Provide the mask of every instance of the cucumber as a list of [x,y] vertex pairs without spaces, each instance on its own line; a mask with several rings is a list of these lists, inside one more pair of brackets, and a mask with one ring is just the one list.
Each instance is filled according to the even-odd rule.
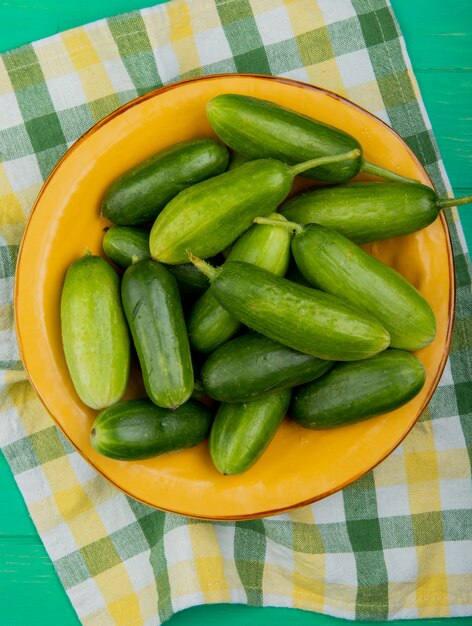
[[434,190],[421,184],[405,183],[351,183],[349,184],[309,191],[294,197],[284,204],[280,210],[288,220],[302,224],[317,223],[336,231],[359,244],[405,235],[424,228],[436,220],[441,208],[465,204],[472,201],[472,196],[454,199],[447,198],[439,199]]
[[101,409],[115,403],[123,396],[128,383],[130,364],[130,338],[120,298],[119,278],[111,266],[101,257],[88,254],[70,265],[65,278],[61,298],[61,328],[62,342],[68,369],[74,386],[80,399],[88,406],[94,409]]
[[198,402],[191,400],[173,410],[158,407],[147,399],[134,399],[121,402],[101,412],[94,421],[90,436],[92,446],[98,453],[113,459],[130,461],[150,458],[170,452],[174,452],[194,446],[204,440],[210,429],[212,419],[210,411]]
[[229,165],[228,170],[232,170],[237,168],[241,165],[247,162],[249,160],[242,155],[238,153],[233,153],[233,155],[231,156]]
[[179,143],[159,152],[126,172],[116,179],[107,190],[102,201],[101,210],[102,216],[119,225],[131,225],[142,224],[155,218],[169,201],[185,188],[206,179],[224,172],[229,161],[229,153],[226,147],[213,139],[202,138]]
[[[278,275],[284,275],[288,267],[290,256],[291,233],[285,229],[272,226],[260,225],[254,225],[239,238],[230,250],[227,261],[244,261],[261,267]],[[209,353],[230,339],[241,328],[241,323],[221,306],[214,297],[211,290],[207,290],[193,306],[188,319],[188,328],[190,344],[196,350],[203,353]],[[273,220],[286,221],[283,217],[275,213],[270,216]]]
[[273,212],[289,193],[295,176],[310,168],[340,161],[348,161],[357,158],[359,151],[355,149],[348,154],[337,155],[308,161],[291,167],[274,159],[263,159],[246,163],[235,169],[196,184],[180,193],[167,204],[154,223],[150,236],[150,251],[154,260],[173,265],[187,262],[189,249],[194,254],[203,258],[208,258],[222,251],[231,244],[245,231],[253,225],[253,219],[258,215],[267,215]]
[[390,347],[413,351],[418,350],[428,345],[433,341],[436,331],[436,322],[434,314],[430,306],[420,293],[400,274],[385,264],[371,256],[341,234],[317,224],[311,224],[304,227],[300,227],[292,242],[292,251],[296,262],[301,272],[312,285],[332,295],[341,297],[379,320],[390,335]]
[[[167,266],[167,268],[174,277],[178,285],[181,294],[192,294],[199,295],[204,293],[209,288],[209,280],[198,271],[193,264],[189,263],[179,264],[180,265]],[[214,263],[218,260],[215,256],[210,262]]]
[[149,243],[149,232],[139,228],[124,226],[113,226],[107,230],[103,238],[102,245],[105,254],[121,268],[125,269],[135,262],[150,258]]
[[358,150],[357,158],[351,160],[343,159],[335,164],[328,164],[304,172],[303,176],[318,180],[339,183],[349,180],[362,171],[377,175],[387,179],[405,182],[413,182],[408,179],[369,162],[362,156],[362,149],[357,139],[339,129],[271,102],[257,98],[238,94],[222,94],[211,99],[207,105],[207,117],[214,132],[232,149],[248,159],[277,159],[291,165],[316,158],[342,154],[354,150]]
[[294,387],[318,378],[333,366],[333,362],[301,353],[280,344],[262,335],[252,332],[226,343],[211,354],[201,369],[201,377],[204,390],[211,397],[222,402],[246,402],[282,389]]
[[325,360],[357,360],[369,357],[387,348],[389,344],[389,334],[378,321],[340,298],[289,281],[248,263],[231,261],[218,268],[213,268],[204,261],[191,256],[192,262],[210,278],[212,293],[221,305],[244,324],[275,341],[299,351]]
[[238,474],[247,470],[257,461],[268,446],[276,433],[286,413],[290,401],[291,391],[286,389],[277,392],[267,397],[240,404],[221,404],[211,429],[209,445],[211,458],[218,471],[225,475]]
[[180,297],[175,279],[164,266],[151,260],[143,260],[129,267],[124,274],[122,282],[122,299],[125,312],[141,366],[145,388],[149,397],[156,405],[166,408],[174,408],[184,403],[192,393],[194,385],[193,371],[189,345]]
[[421,362],[413,355],[400,350],[391,349],[366,360],[348,363],[338,363],[324,376],[299,388],[294,395],[290,411],[292,417],[301,426],[312,429],[327,429],[354,423],[368,418],[395,410],[416,396],[425,384],[425,371]]

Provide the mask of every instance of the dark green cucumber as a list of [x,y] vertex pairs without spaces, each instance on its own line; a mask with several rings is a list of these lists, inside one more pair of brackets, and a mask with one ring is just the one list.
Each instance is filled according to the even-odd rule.
[[328,429],[353,423],[394,410],[405,404],[417,395],[425,383],[425,370],[420,361],[413,355],[400,350],[390,349],[371,358],[357,362],[336,364],[329,372],[319,379],[300,387],[294,395],[290,412],[294,420],[302,426],[313,429]]
[[[174,277],[182,294],[194,294],[199,295],[209,288],[209,280],[198,271],[193,264],[189,263],[182,264],[167,267]],[[213,258],[213,263],[216,261]]]
[[122,282],[122,295],[123,305],[141,366],[145,388],[150,398],[156,405],[167,408],[174,408],[184,403],[192,393],[194,385],[193,371],[189,345],[179,292],[176,282],[171,273],[162,265],[150,260],[144,260],[129,267],[124,274]]
[[316,158],[342,154],[359,148],[359,156],[353,160],[342,160],[335,164],[329,164],[303,172],[304,176],[319,180],[338,183],[347,181],[362,171],[371,173],[388,179],[406,182],[411,180],[366,161],[362,156],[361,146],[355,138],[341,130],[307,116],[282,107],[272,102],[239,94],[222,94],[211,99],[207,105],[207,117],[214,131],[228,146],[248,159],[277,159],[291,165]]
[[212,418],[208,408],[196,401],[190,400],[173,410],[158,407],[147,399],[135,399],[118,403],[102,412],[95,419],[90,436],[92,445],[97,452],[110,458],[129,461],[150,458],[170,452],[174,452],[194,446],[204,440],[210,429]]
[[353,305],[362,309],[377,319],[390,334],[390,347],[413,351],[423,348],[433,341],[436,331],[436,320],[431,307],[415,287],[396,271],[367,253],[341,234],[317,224],[302,226],[291,224],[299,229],[292,241],[292,251],[296,262],[301,272],[312,285],[328,293],[342,298]]
[[[272,226],[254,225],[239,238],[230,250],[227,261],[242,261],[256,265],[277,275],[284,275],[287,269],[290,258],[290,250],[291,234],[287,230]],[[203,353],[209,353],[230,339],[241,327],[241,323],[223,308],[214,297],[211,290],[207,290],[193,306],[188,319],[188,328],[190,344],[195,349]],[[271,219],[286,221],[283,217],[277,214],[271,214]]]
[[232,170],[237,168],[247,162],[248,162],[249,159],[238,153],[233,153],[233,154],[230,159],[230,163],[228,169],[228,170]]
[[316,167],[341,160],[346,161],[357,158],[358,150],[354,150],[350,153],[312,160],[292,167],[274,159],[263,159],[246,163],[233,170],[194,185],[178,194],[174,199],[170,201],[154,222],[150,236],[150,248],[152,257],[161,262],[172,265],[187,262],[189,250],[201,258],[208,258],[222,251],[252,225],[254,217],[274,212],[290,191],[295,176],[311,167]]
[[123,396],[128,382],[130,363],[130,339],[120,297],[119,277],[111,266],[101,257],[88,254],[70,265],[65,278],[61,299],[61,327],[62,341],[67,365],[75,388],[80,399],[91,408],[101,409],[115,403]]
[[159,152],[126,172],[116,179],[108,189],[102,201],[101,214],[118,225],[134,225],[144,223],[155,218],[169,201],[185,188],[206,179],[224,172],[229,161],[229,153],[226,147],[213,139],[202,138],[179,143]]
[[436,220],[442,207],[465,204],[472,201],[472,196],[455,199],[439,199],[434,190],[421,184],[403,183],[352,183],[345,185],[325,188],[306,192],[291,199],[282,206],[280,211],[288,220],[302,224],[317,223],[337,231],[358,244],[375,241],[408,234],[424,228]]
[[332,361],[324,360],[293,350],[262,335],[252,332],[226,343],[213,352],[204,364],[200,373],[204,390],[211,397],[222,402],[244,402],[268,395],[280,390],[294,387],[313,380],[321,376],[334,365]]
[[136,262],[150,258],[149,243],[149,232],[139,228],[124,226],[113,226],[107,230],[103,238],[102,246],[106,255],[119,266],[124,269]]
[[221,305],[244,324],[264,335],[295,350],[326,360],[357,360],[369,357],[387,348],[389,344],[389,334],[377,320],[340,298],[292,282],[250,264],[241,262],[228,262],[219,268],[213,268],[203,261],[194,257],[189,257],[210,279],[212,293]]
[[225,475],[238,474],[247,470],[257,461],[268,446],[276,433],[286,413],[290,401],[291,391],[286,389],[275,393],[269,396],[248,402],[236,404],[221,404],[211,429],[209,445],[211,458],[218,471]]
[[[120,226],[114,226],[108,229],[103,239],[103,250],[111,260],[124,269],[141,260],[150,259],[149,242],[149,232],[136,227]],[[191,263],[187,263],[168,267],[176,280],[180,291],[184,294],[202,294],[209,286],[209,280]],[[210,262],[214,263],[218,259],[211,259]]]

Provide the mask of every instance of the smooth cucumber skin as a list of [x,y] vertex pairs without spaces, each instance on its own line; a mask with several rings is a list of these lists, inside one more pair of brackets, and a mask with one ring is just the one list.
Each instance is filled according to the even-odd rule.
[[[320,157],[341,154],[360,148],[359,142],[353,137],[338,129],[265,100],[237,94],[225,94],[214,97],[207,105],[207,117],[214,131],[228,146],[248,159],[262,159],[269,158],[278,159],[292,165]],[[359,173],[362,163],[362,156],[354,160],[341,162],[336,164],[321,166],[303,173],[303,176],[319,180],[339,183],[347,181]]]
[[211,283],[211,291],[221,305],[244,324],[260,333],[293,349],[322,359],[346,361],[367,358],[387,348],[390,340],[388,332],[378,321],[342,299],[292,282],[252,265],[241,262],[227,262],[220,269]]
[[157,153],[118,177],[107,190],[102,201],[101,215],[120,225],[134,225],[141,224],[156,218],[165,205],[184,188],[221,173],[225,171],[229,158],[229,153],[226,147],[219,142],[207,138],[181,142]]
[[341,234],[317,224],[310,224],[299,234],[294,237],[292,244],[292,251],[296,262],[301,272],[312,285],[330,294],[341,297],[352,304],[361,308],[380,321],[390,334],[390,347],[412,351],[418,350],[432,343],[436,332],[436,322],[434,314],[430,306],[420,293],[400,274],[385,264],[371,256]]
[[[103,249],[106,255],[118,265],[124,269],[139,261],[151,258],[149,247],[149,232],[137,227],[123,226],[112,226],[105,234],[103,241]],[[184,294],[202,294],[209,286],[209,281],[191,262],[167,267],[176,280],[180,291]],[[209,262],[214,263],[216,259],[210,259]]]
[[170,265],[188,262],[189,249],[196,257],[208,258],[222,251],[231,244],[245,231],[253,225],[253,219],[259,215],[265,216],[274,211],[287,196],[291,188],[293,178],[288,167],[280,161],[265,159],[246,163],[236,169],[197,184],[183,191],[167,204],[156,220],[152,228],[150,238],[150,247],[152,258]]
[[107,230],[103,238],[102,245],[105,254],[121,268],[125,269],[135,262],[150,258],[149,243],[149,232],[139,228],[124,226],[113,226]]
[[220,473],[227,475],[242,473],[251,467],[260,457],[266,449],[276,433],[285,415],[290,402],[291,391],[286,389],[263,398],[244,403],[230,404],[222,403],[216,415],[211,429],[209,445],[211,458],[215,466]]
[[211,354],[204,364],[200,373],[204,390],[211,397],[222,402],[244,402],[268,395],[280,390],[295,387],[318,378],[332,367],[333,362],[298,352],[280,344],[262,335],[252,332],[224,344]]
[[233,153],[233,155],[231,156],[229,165],[228,170],[232,170],[237,168],[247,162],[248,162],[249,159],[238,153]]
[[359,244],[405,235],[419,230],[434,222],[439,212],[436,195],[432,189],[423,185],[410,183],[352,183],[306,192],[291,199],[282,206],[280,211],[289,220],[302,224],[317,223],[336,231]]
[[184,403],[192,394],[194,383],[192,362],[180,296],[175,279],[164,266],[151,260],[144,260],[129,267],[124,274],[122,282],[122,301],[142,370],[144,385],[149,398],[158,406],[166,408],[175,408]]
[[292,400],[290,412],[294,420],[302,426],[313,429],[327,429],[350,424],[397,409],[416,396],[425,384],[425,371],[421,362],[410,353],[394,349],[390,349],[367,360],[348,363],[338,363],[324,376],[297,389]]
[[172,274],[176,280],[180,291],[184,294],[203,294],[209,287],[209,280],[191,263],[175,265],[166,267]]
[[67,365],[75,388],[79,397],[85,404],[94,409],[101,409],[119,401],[125,392],[128,383],[130,364],[130,338],[121,302],[119,280],[118,276],[111,266],[99,256],[86,255],[70,265],[65,278],[61,298],[61,335]]
[[[226,261],[242,261],[253,264],[277,275],[283,276],[287,270],[290,258],[290,247],[292,234],[284,228],[268,225],[257,224],[253,226],[242,235],[234,244],[229,253]],[[210,290],[207,290],[193,306],[188,319],[189,340],[192,348],[206,354],[211,352],[231,338],[241,328],[241,323],[221,306],[215,298]],[[281,221],[286,221],[283,217],[275,213],[269,217]]]
[[205,439],[210,429],[212,418],[209,409],[199,402],[189,400],[174,410],[158,407],[147,399],[135,399],[118,403],[102,412],[95,418],[90,437],[92,445],[96,451],[103,455],[113,459],[130,461],[149,458],[170,452],[174,452],[196,445]]

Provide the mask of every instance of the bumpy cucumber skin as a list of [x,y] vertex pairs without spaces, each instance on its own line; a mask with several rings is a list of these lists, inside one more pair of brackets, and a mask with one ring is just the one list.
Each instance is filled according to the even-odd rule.
[[149,397],[156,405],[166,408],[175,408],[184,403],[192,394],[194,383],[192,362],[180,296],[175,279],[164,266],[151,260],[144,260],[128,268],[123,276],[122,285],[122,299],[125,312],[141,366],[145,388]]
[[292,240],[292,251],[297,265],[304,276],[314,286],[328,293],[341,297],[355,306],[361,308],[380,321],[390,334],[390,347],[412,351],[418,350],[430,344],[434,339],[436,331],[436,322],[434,314],[430,306],[420,293],[400,274],[385,264],[371,256],[341,234],[317,224],[310,224]]
[[262,334],[293,349],[325,360],[357,360],[370,357],[388,347],[390,339],[388,333],[378,321],[340,298],[292,282],[249,264],[241,262],[226,262],[211,282],[211,291],[220,304],[244,324]]
[[130,367],[130,338],[120,298],[119,278],[111,266],[99,256],[87,255],[72,263],[68,270],[63,287],[61,299],[61,330],[63,347],[68,368],[75,388],[80,399],[88,406],[94,409],[101,409],[111,405],[121,399],[127,387]]
[[[290,258],[290,246],[292,234],[284,228],[279,228],[275,226],[258,224],[253,226],[248,230],[235,242],[228,255],[227,261],[242,261],[253,264],[277,275],[283,276],[287,270]],[[192,347],[200,352],[208,354],[227,341],[240,329],[241,323],[223,308],[214,297],[210,289],[201,296],[192,308],[188,321],[189,340]],[[283,217],[275,213],[269,217],[281,221],[286,221]]]
[[105,234],[103,238],[102,245],[105,254],[121,268],[125,269],[135,262],[150,258],[149,243],[149,233],[143,229],[125,226],[112,226]]
[[[207,117],[214,131],[228,146],[248,159],[260,159],[269,158],[278,159],[292,165],[320,157],[346,153],[354,149],[360,149],[360,144],[356,139],[340,130],[265,100],[237,94],[222,94],[210,100],[207,106]],[[302,176],[330,182],[345,182],[358,174],[362,164],[362,156],[357,159],[318,167],[303,173]]]
[[407,403],[419,393],[425,382],[425,370],[420,361],[410,353],[394,349],[390,349],[369,359],[350,363],[338,363],[324,376],[299,388],[293,396],[290,413],[294,420],[303,427],[314,429],[328,429],[350,424],[378,415],[392,411]]
[[283,389],[290,388],[309,382],[321,376],[332,367],[333,362],[316,358],[293,350],[259,334],[251,332],[227,343],[212,353],[204,364],[200,373],[204,389],[209,396],[222,402],[247,402]]
[[107,190],[102,201],[101,214],[116,224],[123,225],[135,225],[145,223],[155,218],[169,201],[181,191],[187,187],[225,171],[229,158],[227,147],[212,139],[203,138],[179,143],[159,152],[118,177]]
[[226,475],[238,474],[247,470],[259,459],[270,443],[277,431],[285,415],[290,402],[291,391],[286,389],[275,393],[269,396],[245,403],[221,404],[212,426],[209,444],[212,461],[219,472]]
[[209,432],[212,420],[210,411],[201,403],[191,400],[174,410],[158,407],[147,399],[135,399],[118,403],[102,412],[95,418],[90,437],[92,445],[97,452],[112,459],[131,461],[149,458],[191,447],[203,441]]
[[410,183],[353,183],[306,192],[291,199],[282,206],[280,211],[289,220],[302,224],[317,223],[336,231],[359,244],[405,235],[419,230],[434,222],[439,212],[436,195],[432,189],[423,185]]
[[266,159],[246,163],[236,169],[197,184],[183,191],[171,200],[155,221],[150,234],[150,247],[152,258],[170,265],[188,262],[189,249],[196,257],[208,258],[222,251],[253,225],[253,219],[259,215],[265,216],[274,211],[290,192],[292,181],[292,176],[288,167],[280,161]]

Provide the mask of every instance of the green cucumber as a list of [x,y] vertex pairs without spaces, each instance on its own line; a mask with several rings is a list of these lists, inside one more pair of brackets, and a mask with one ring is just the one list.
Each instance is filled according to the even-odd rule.
[[191,400],[173,410],[158,407],[147,399],[134,399],[121,402],[101,412],[94,421],[90,436],[92,446],[98,453],[113,459],[129,461],[145,459],[195,446],[205,439],[210,429],[212,419],[210,411],[201,403]]
[[[103,250],[111,260],[124,269],[141,260],[151,258],[149,248],[149,232],[137,227],[119,226],[114,226],[108,229],[103,239]],[[209,286],[209,280],[190,263],[181,264],[167,267],[176,279],[181,294],[202,294]],[[210,259],[213,264],[218,259]]]
[[252,332],[224,344],[211,354],[203,366],[200,373],[204,390],[211,397],[222,402],[246,402],[282,389],[294,387],[313,380],[321,376],[334,365],[332,361],[324,360],[293,350],[262,335]]
[[240,404],[221,404],[214,421],[211,429],[209,445],[211,458],[218,471],[225,475],[238,474],[247,470],[257,461],[268,446],[276,433],[286,413],[290,400],[291,390],[283,390],[263,398]]
[[212,139],[203,138],[179,143],[159,152],[126,172],[116,179],[107,190],[102,201],[101,210],[102,216],[119,225],[132,225],[141,224],[154,219],[171,199],[185,188],[225,171],[229,158],[227,147]]
[[421,184],[391,183],[352,183],[333,187],[329,187],[303,193],[287,201],[280,210],[288,220],[302,224],[317,223],[337,231],[358,244],[370,242],[404,235],[420,230],[435,221],[441,208],[465,204],[472,201],[472,196],[456,199],[438,198],[434,190]]
[[340,297],[376,318],[390,334],[390,347],[413,351],[418,350],[428,345],[433,341],[436,331],[436,322],[434,314],[430,306],[417,289],[396,271],[367,253],[341,234],[317,224],[302,226],[289,222],[297,231],[292,242],[292,251],[299,270],[311,284],[327,293]]
[[204,261],[190,255],[190,259],[210,280],[212,293],[221,305],[244,324],[275,341],[299,351],[325,360],[357,360],[369,357],[387,348],[389,344],[389,334],[377,320],[340,298],[289,281],[248,263],[234,261],[225,263],[219,268],[213,268]]
[[117,402],[123,395],[127,387],[130,367],[130,338],[120,298],[119,278],[111,266],[101,257],[88,254],[70,265],[65,278],[61,298],[61,335],[67,365],[74,386],[80,399],[88,406],[94,409],[101,409]]
[[[239,238],[230,250],[227,261],[244,261],[261,267],[278,275],[284,275],[288,267],[290,256],[291,233],[286,230],[272,226],[254,225]],[[189,340],[192,347],[202,353],[209,353],[230,339],[241,328],[241,323],[223,308],[215,299],[211,290],[207,290],[193,306],[188,319]],[[283,217],[277,214],[270,214],[272,219],[286,221]]]
[[354,137],[339,129],[268,101],[239,94],[222,94],[211,99],[207,105],[207,116],[213,130],[228,146],[248,159],[277,159],[291,165],[317,158],[343,154],[358,148],[359,154],[355,160],[341,160],[335,164],[328,164],[304,172],[303,175],[318,180],[339,183],[349,180],[362,171],[374,174],[390,180],[411,182],[411,180],[373,164],[363,158],[360,144]]
[[249,161],[248,160],[248,159],[242,155],[238,153],[233,153],[233,154],[230,159],[230,163],[228,169],[228,170],[232,170],[237,168],[241,165]]
[[150,248],[152,257],[156,260],[171,265],[185,263],[188,258],[187,251],[203,258],[208,258],[222,251],[252,225],[254,217],[274,212],[279,204],[285,199],[290,191],[294,177],[311,167],[357,158],[358,150],[354,150],[350,153],[312,160],[292,167],[274,159],[263,159],[246,163],[233,170],[196,184],[184,190],[171,200],[157,218],[152,228],[150,236]]
[[139,228],[124,226],[113,226],[107,230],[103,238],[102,245],[105,254],[121,268],[125,269],[135,262],[150,258],[149,243],[149,232]]
[[337,364],[324,376],[299,388],[294,395],[290,411],[291,416],[301,426],[312,429],[327,429],[354,423],[368,418],[395,410],[416,396],[425,384],[425,371],[421,362],[410,353],[394,349],[390,349],[364,361]]
[[162,265],[150,260],[143,260],[129,267],[124,274],[122,282],[122,301],[140,363],[146,392],[150,398],[156,405],[166,408],[174,408],[184,403],[192,393],[194,385],[193,370],[187,334],[178,287],[171,273]]

